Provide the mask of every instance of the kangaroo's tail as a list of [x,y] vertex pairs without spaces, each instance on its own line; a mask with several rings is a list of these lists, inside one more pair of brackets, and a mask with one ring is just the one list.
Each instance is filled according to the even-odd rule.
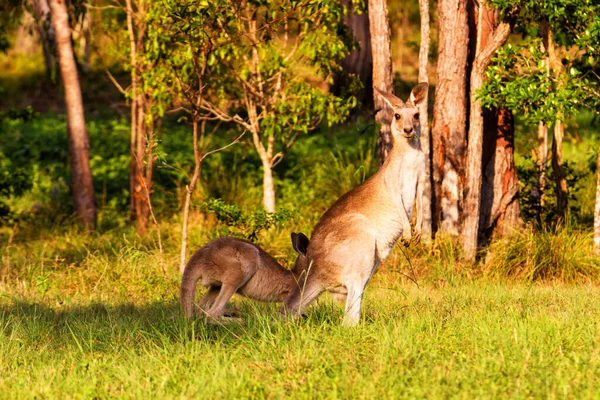
[[197,284],[197,283],[201,276],[201,263],[194,257],[192,257],[184,269],[182,279],[180,291],[180,301],[181,309],[187,318],[192,318],[194,314],[194,302]]

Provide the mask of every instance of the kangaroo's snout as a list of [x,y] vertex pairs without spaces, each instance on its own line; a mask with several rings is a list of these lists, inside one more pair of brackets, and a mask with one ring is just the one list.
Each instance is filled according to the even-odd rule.
[[411,125],[411,127],[405,127],[404,129],[404,133],[408,135],[412,135],[414,133],[414,129]]

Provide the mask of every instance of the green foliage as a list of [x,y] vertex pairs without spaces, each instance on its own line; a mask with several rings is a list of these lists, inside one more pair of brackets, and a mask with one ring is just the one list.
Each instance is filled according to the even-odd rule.
[[[203,3],[170,0],[148,13],[148,37],[146,49],[146,61],[152,65],[145,78],[154,98],[160,100],[157,104],[167,104],[177,99],[197,118],[206,118],[237,122],[242,128],[254,131],[258,136],[257,146],[269,147],[268,141],[274,139],[273,157],[277,156],[273,163],[280,161],[300,134],[305,134],[326,120],[329,125],[342,122],[357,102],[353,94],[357,89],[356,80],[351,80],[342,97],[336,97],[317,88],[309,82],[304,70],[328,81],[334,73],[342,72],[338,62],[348,53],[351,43],[343,23],[344,8],[339,2],[328,0],[298,2],[285,0],[277,2],[235,2],[224,0]],[[162,114],[165,109],[158,109],[158,115]]]
[[250,213],[243,211],[240,207],[226,203],[220,199],[210,198],[203,203],[200,208],[205,212],[215,214],[217,220],[224,224],[229,228],[227,234],[232,234],[235,236],[241,236],[253,242],[257,240],[257,236],[261,231],[266,230],[273,226],[280,227],[294,217],[297,212],[293,210],[281,209],[275,213],[269,213],[260,208]]
[[583,107],[589,107],[593,109],[598,105],[598,101],[593,92],[596,82],[590,77],[586,77],[574,66],[568,67],[568,73],[564,74],[561,79],[552,79],[548,78],[545,54],[540,49],[541,39],[533,38],[523,43],[516,45],[508,44],[499,50],[493,62],[486,72],[486,82],[479,95],[485,108],[504,107],[522,115],[525,122],[533,126],[543,121],[550,125],[557,120],[563,120],[574,115]]
[[[597,72],[598,66],[597,54],[600,47],[600,21],[597,17],[600,13],[600,3],[594,0],[556,0],[546,1],[524,0],[494,0],[489,3],[506,15],[519,11],[516,30],[523,34],[523,40],[517,44],[508,44],[499,50],[486,74],[486,82],[478,95],[485,107],[504,107],[518,113],[522,113],[527,122],[534,125],[542,121],[551,126],[556,120],[565,120],[571,117],[582,107],[587,107],[597,113],[600,108],[600,79]],[[547,57],[547,49],[542,50],[542,38],[544,29],[552,33],[554,45],[559,53],[560,71],[555,71],[555,66],[551,68]]]

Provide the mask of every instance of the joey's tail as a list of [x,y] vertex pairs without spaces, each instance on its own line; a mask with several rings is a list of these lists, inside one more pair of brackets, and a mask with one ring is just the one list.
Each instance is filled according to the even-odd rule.
[[193,256],[186,266],[183,273],[180,291],[180,302],[181,308],[186,317],[191,319],[194,314],[194,302],[197,284],[197,283],[201,276],[201,264],[196,261]]

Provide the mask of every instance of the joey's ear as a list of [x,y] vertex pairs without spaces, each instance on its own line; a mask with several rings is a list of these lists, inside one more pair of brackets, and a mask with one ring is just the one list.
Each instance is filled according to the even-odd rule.
[[423,82],[421,82],[416,86],[412,89],[408,103],[412,103],[414,106],[418,106],[425,98],[425,96],[427,93],[428,88],[428,84]]
[[307,236],[302,233],[292,233],[291,235],[292,243],[294,250],[300,255],[306,256],[307,250],[309,244],[309,240]]
[[385,92],[374,86],[374,88],[382,97],[390,107],[401,107],[405,104],[404,103],[401,99],[390,93],[386,92]]

